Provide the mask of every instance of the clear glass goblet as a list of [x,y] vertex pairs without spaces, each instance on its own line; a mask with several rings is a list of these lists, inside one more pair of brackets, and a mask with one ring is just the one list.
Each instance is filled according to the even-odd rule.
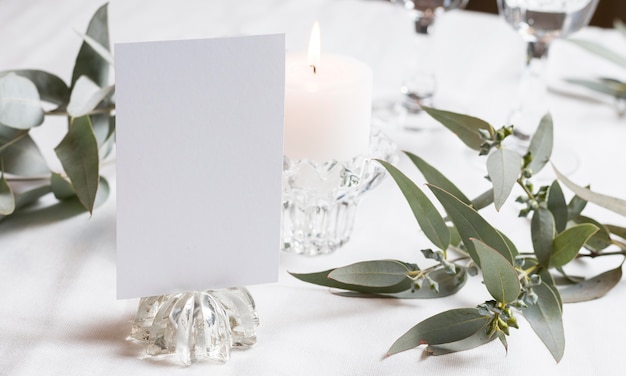
[[458,8],[464,8],[469,0],[389,0],[390,2],[405,8],[415,28],[415,33],[409,61],[409,75],[402,83],[398,95],[388,99],[375,102],[373,110],[373,119],[386,123],[395,123],[403,128],[417,130],[428,127],[427,123],[428,117],[421,109],[420,105],[434,106],[433,100],[436,90],[436,78],[434,72],[434,66],[431,47],[433,27],[435,20],[447,11]]
[[525,68],[520,84],[517,101],[512,108],[507,122],[514,125],[519,147],[527,146],[527,141],[538,125],[541,118],[549,111],[545,77],[545,65],[550,45],[553,40],[566,37],[586,26],[589,22],[595,10],[599,0],[498,0],[499,13],[506,22],[523,37],[527,44]]

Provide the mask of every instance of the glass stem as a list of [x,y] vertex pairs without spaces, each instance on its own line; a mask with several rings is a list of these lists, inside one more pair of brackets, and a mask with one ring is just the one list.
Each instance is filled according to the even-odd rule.
[[525,68],[522,75],[518,92],[518,97],[509,117],[509,122],[515,126],[514,135],[521,140],[527,140],[535,130],[540,120],[547,111],[547,92],[545,80],[545,67],[547,58],[548,44],[541,42],[528,42]]
[[434,72],[434,66],[432,52],[432,43],[430,34],[434,20],[434,16],[422,16],[414,19],[415,29],[411,57],[409,61],[408,77],[403,83],[401,90],[404,96],[404,108],[410,113],[421,111],[420,105],[424,104],[432,107],[432,100],[436,87]]

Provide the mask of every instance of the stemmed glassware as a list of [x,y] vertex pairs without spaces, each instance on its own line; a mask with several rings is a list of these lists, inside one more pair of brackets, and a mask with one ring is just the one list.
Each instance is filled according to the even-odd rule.
[[421,129],[426,127],[424,113],[421,109],[420,105],[432,106],[436,88],[436,81],[431,53],[431,35],[436,18],[441,16],[444,12],[458,8],[463,8],[469,0],[388,0],[405,8],[408,12],[415,27],[414,45],[410,60],[410,74],[401,85],[399,95],[387,100],[376,101],[373,110],[373,115],[376,120],[387,122],[397,122],[402,128],[413,129]]
[[545,63],[551,42],[558,38],[563,38],[579,30],[588,24],[595,10],[599,0],[498,0],[499,13],[507,23],[523,37],[527,44],[526,67],[521,80],[517,103],[512,107],[508,121],[515,126],[515,133],[517,137],[519,146],[523,146],[524,142],[536,128],[542,116],[548,111],[547,102],[547,92],[544,74],[545,70]]

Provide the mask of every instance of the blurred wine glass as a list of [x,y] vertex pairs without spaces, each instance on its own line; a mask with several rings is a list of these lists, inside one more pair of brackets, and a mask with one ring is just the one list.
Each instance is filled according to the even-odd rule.
[[498,6],[501,17],[515,30],[519,33],[526,42],[526,54],[525,69],[521,79],[517,101],[512,108],[508,119],[509,123],[515,125],[515,133],[520,147],[525,146],[529,137],[535,130],[542,116],[549,110],[547,104],[547,94],[545,76],[545,64],[550,46],[553,40],[566,37],[586,26],[594,13],[599,0],[498,0]]
[[418,130],[428,127],[425,121],[427,117],[421,109],[420,105],[433,106],[433,99],[437,87],[431,50],[433,26],[437,18],[447,11],[458,8],[464,8],[469,0],[388,0],[389,2],[405,8],[414,27],[415,34],[409,61],[409,73],[399,89],[399,94],[390,99],[374,102],[373,115],[378,121],[398,123],[403,128]]

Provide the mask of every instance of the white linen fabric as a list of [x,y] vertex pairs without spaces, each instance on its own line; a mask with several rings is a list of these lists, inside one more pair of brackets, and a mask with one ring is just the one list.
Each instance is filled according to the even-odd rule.
[[[22,376],[41,375],[335,375],[521,375],[529,372],[556,375],[623,375],[624,304],[626,285],[623,281],[603,299],[564,306],[564,318],[567,343],[563,359],[558,365],[522,318],[519,330],[511,330],[508,355],[497,341],[474,350],[441,357],[424,358],[422,347],[382,360],[392,342],[420,320],[447,309],[474,306],[489,298],[479,278],[471,278],[462,293],[439,300],[352,299],[333,295],[327,289],[300,282],[286,273],[318,271],[359,261],[390,258],[424,263],[419,249],[429,248],[398,188],[388,177],[379,187],[365,195],[360,205],[351,242],[334,254],[313,258],[282,253],[279,283],[250,287],[261,317],[257,344],[245,351],[234,351],[230,361],[223,365],[201,362],[186,369],[173,362],[142,359],[145,349],[126,340],[138,300],[115,300],[115,193],[89,217],[86,213],[59,221],[48,211],[32,216],[18,216],[0,224],[0,375]],[[381,0],[273,0],[165,1],[113,0],[108,7],[112,42],[206,37],[239,34],[285,33],[288,51],[305,51],[311,24],[320,20],[323,50],[350,55],[371,64],[375,74],[374,94],[382,96],[395,91],[404,76],[413,35],[406,12]],[[497,127],[503,125],[521,73],[524,50],[523,41],[497,16],[455,10],[439,20],[433,39],[440,98],[457,102],[467,113],[484,118]],[[559,80],[573,74],[622,77],[626,74],[566,42],[556,42],[547,68],[552,88],[549,103],[554,119],[557,146],[577,151],[579,164],[568,176],[581,185],[592,183],[594,190],[616,196],[625,196],[623,143],[626,138],[625,120],[617,117],[608,99],[583,99],[562,93],[570,89]],[[86,0],[0,0],[0,70],[27,68],[45,69],[69,81],[73,62],[81,42],[74,29],[82,32],[101,1]],[[409,132],[389,128],[384,130],[401,148],[418,154],[447,174],[471,197],[487,188],[482,162],[469,153],[455,136],[444,130]],[[528,221],[516,218],[516,205],[507,205],[498,214],[492,207],[483,211],[488,219],[529,252]],[[37,142],[48,151],[59,142],[64,129],[63,119],[53,119],[44,127],[33,131]],[[578,35],[624,50],[624,41],[614,31],[587,28]],[[423,180],[404,156],[398,166],[421,184]],[[624,219],[604,210],[590,208],[609,222],[624,225]],[[601,260],[597,272],[619,265],[620,259]],[[107,166],[103,169],[112,186],[116,183],[114,168]],[[47,155],[54,170],[60,165],[51,152]],[[550,171],[546,171],[544,183],[550,180]]]

